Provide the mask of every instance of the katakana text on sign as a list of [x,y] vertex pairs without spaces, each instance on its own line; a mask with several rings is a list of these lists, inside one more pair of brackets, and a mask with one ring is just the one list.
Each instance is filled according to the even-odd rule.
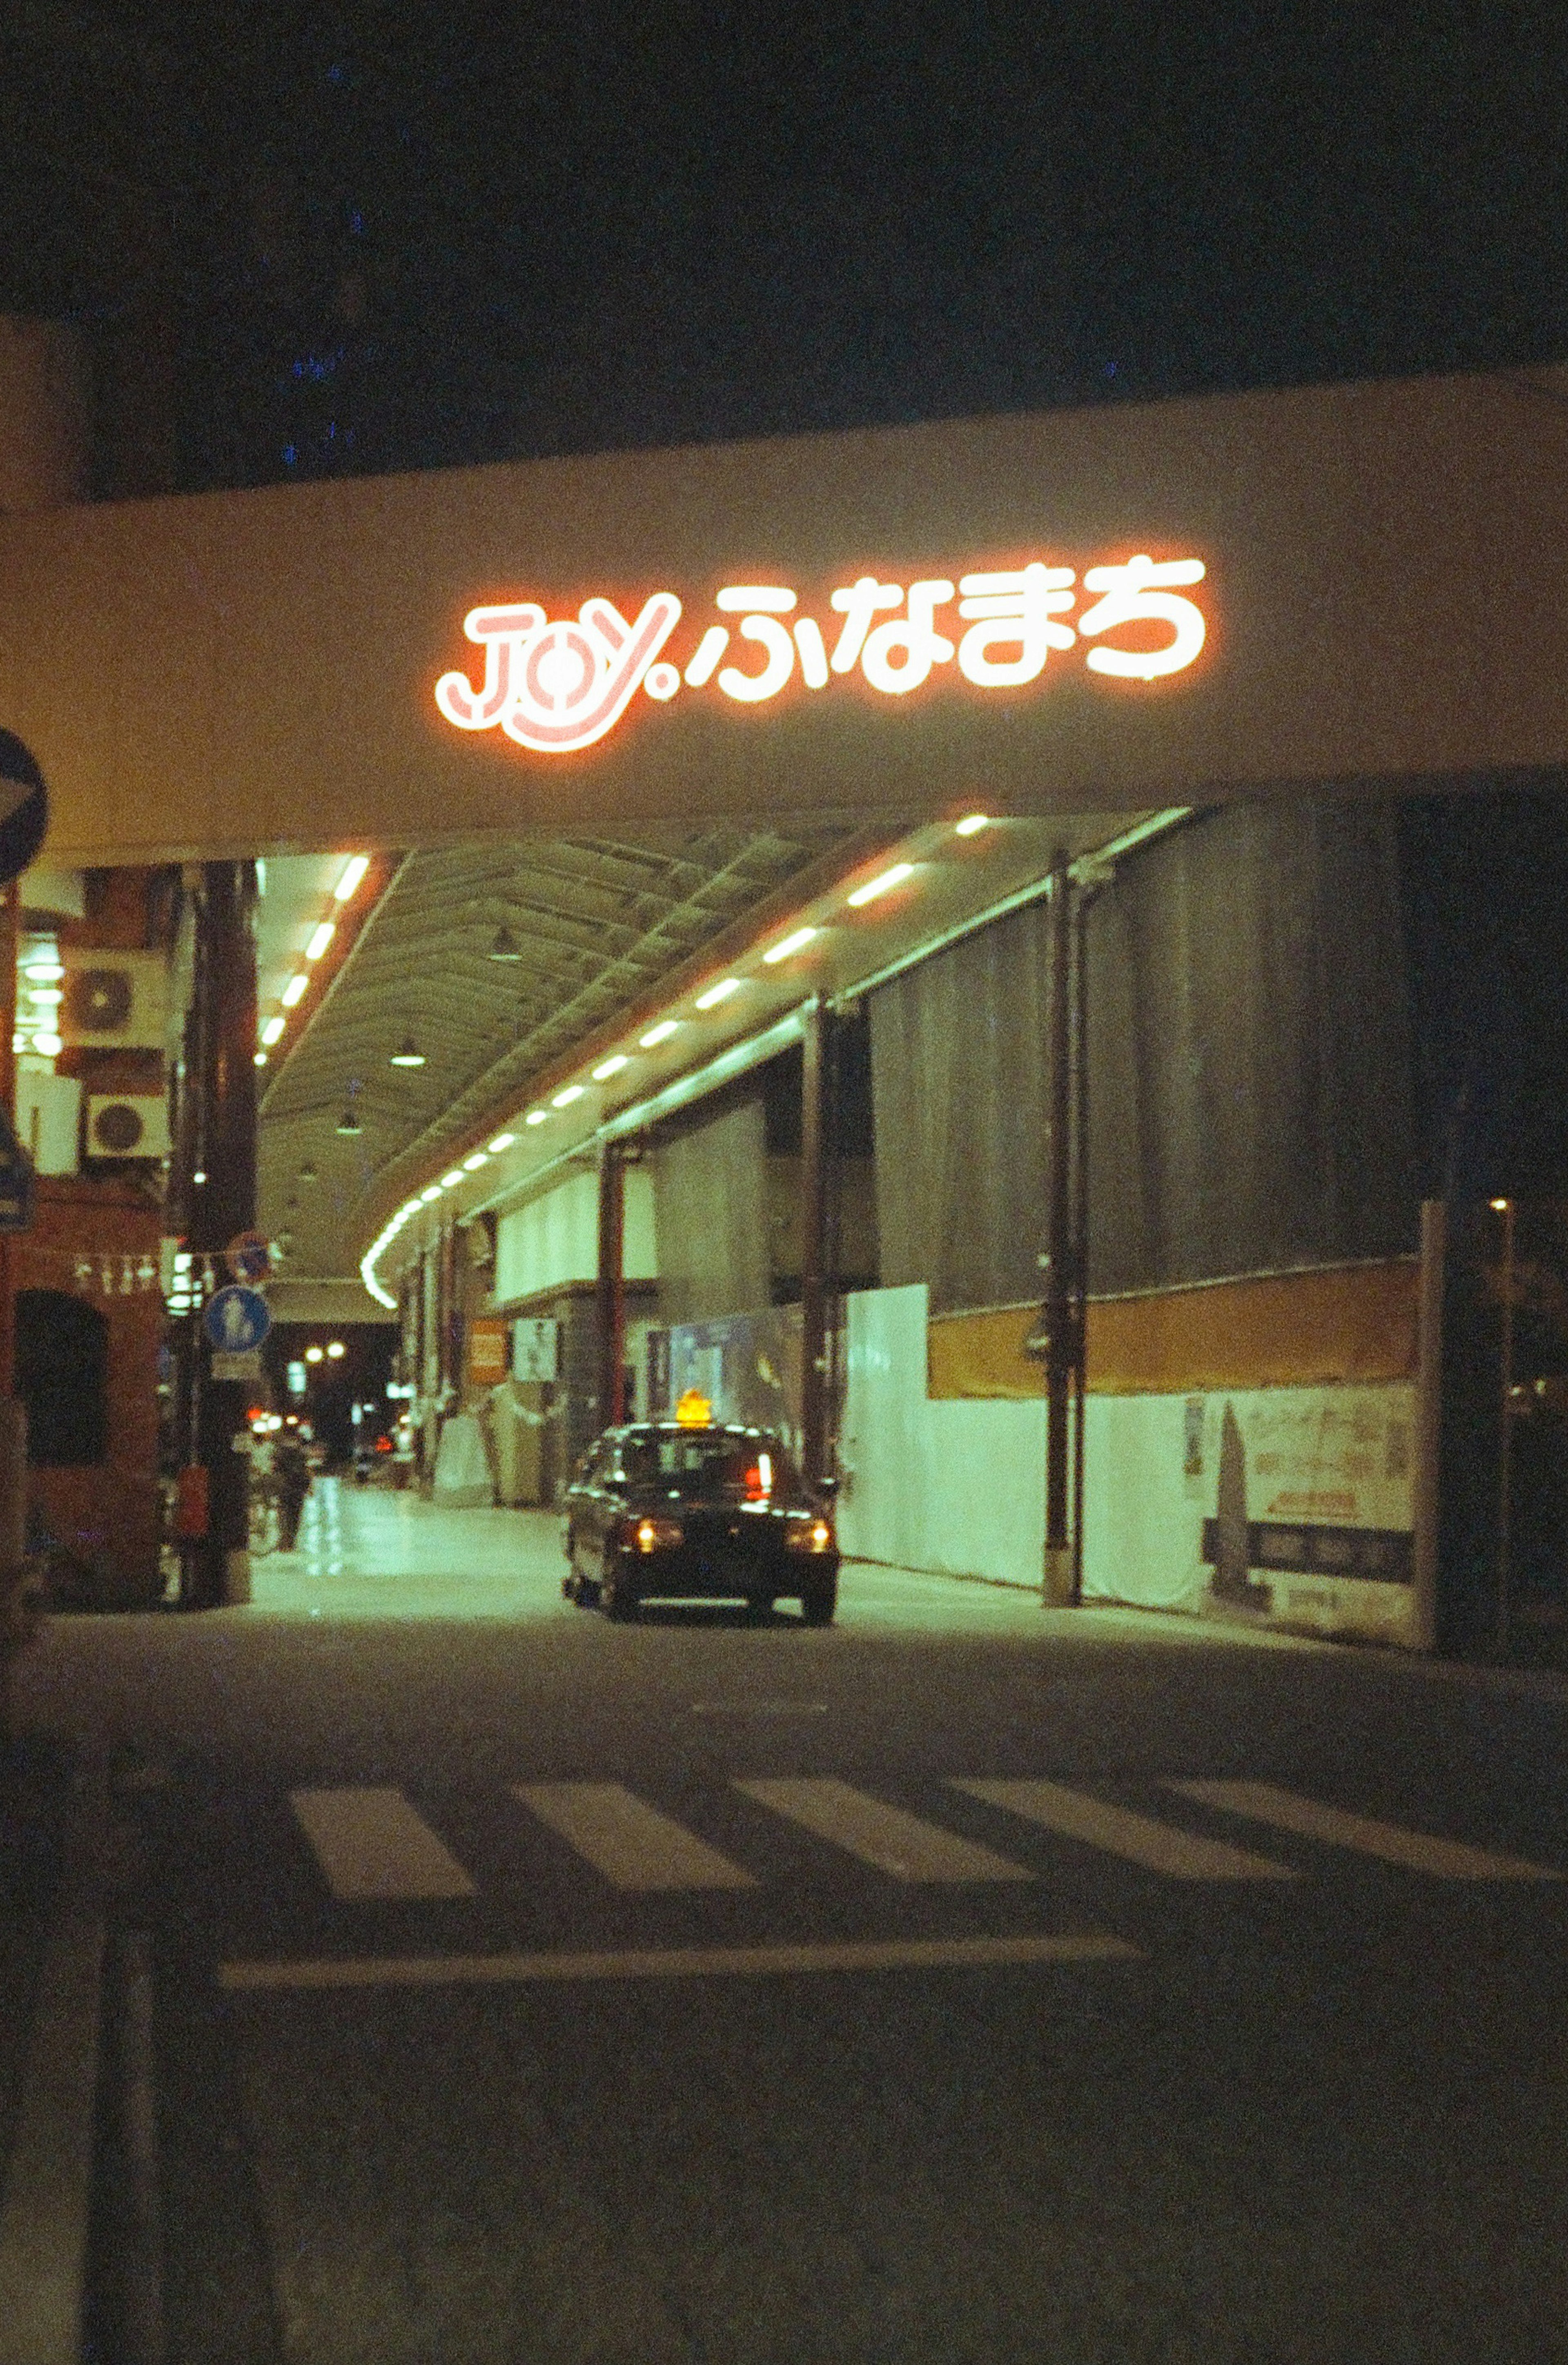
[[682,667],[663,655],[684,613],[675,592],[655,591],[630,621],[606,597],[587,598],[575,619],[553,619],[533,600],[474,608],[465,619],[465,634],[485,653],[481,681],[460,670],[444,673],[434,687],[436,706],[448,723],[469,733],[496,729],[536,753],[559,754],[588,748],[614,727],[639,689],[659,702],[707,689],[745,707],[766,703],[797,678],[809,695],[857,670],[873,692],[906,696],[947,666],[981,690],[1019,689],[1080,652],[1090,673],[1143,684],[1182,672],[1199,657],[1208,633],[1204,610],[1186,593],[1206,577],[1203,560],[1136,555],[1083,571],[1035,560],[1015,568],[898,583],[868,574],[830,591],[823,619],[801,611],[798,591],[785,584],[726,585],[714,597],[715,620],[701,630]]

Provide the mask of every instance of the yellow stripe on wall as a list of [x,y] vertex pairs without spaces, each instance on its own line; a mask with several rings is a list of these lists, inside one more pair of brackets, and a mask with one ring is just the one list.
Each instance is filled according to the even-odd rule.
[[[1088,1311],[1088,1384],[1091,1394],[1126,1395],[1413,1380],[1417,1363],[1417,1262],[1402,1260],[1246,1278],[1091,1302]],[[1013,1306],[936,1316],[928,1324],[928,1395],[933,1398],[1036,1399],[1044,1394],[1044,1366],[1023,1353],[1024,1343],[1039,1326],[1039,1308]]]

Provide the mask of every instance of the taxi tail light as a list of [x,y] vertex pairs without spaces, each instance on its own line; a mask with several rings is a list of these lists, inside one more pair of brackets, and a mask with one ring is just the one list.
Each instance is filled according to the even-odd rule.
[[833,1528],[828,1520],[818,1516],[810,1520],[792,1523],[787,1531],[786,1543],[791,1549],[801,1552],[819,1553],[832,1551],[834,1541]]
[[678,1546],[684,1541],[684,1530],[679,1521],[664,1518],[645,1517],[626,1519],[622,1525],[622,1540],[624,1546],[644,1554]]

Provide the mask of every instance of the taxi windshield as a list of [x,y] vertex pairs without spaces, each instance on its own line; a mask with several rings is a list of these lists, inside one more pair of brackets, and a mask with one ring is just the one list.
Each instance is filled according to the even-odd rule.
[[799,1491],[799,1480],[791,1464],[773,1439],[673,1433],[626,1440],[622,1463],[630,1485],[665,1487],[687,1499],[719,1498],[758,1501],[788,1496]]

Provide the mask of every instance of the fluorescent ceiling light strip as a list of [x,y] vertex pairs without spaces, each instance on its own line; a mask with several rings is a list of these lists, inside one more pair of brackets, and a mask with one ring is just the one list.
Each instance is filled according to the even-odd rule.
[[816,938],[820,932],[816,926],[803,924],[762,955],[765,965],[775,965],[792,956]]
[[266,1022],[262,1031],[261,1040],[263,1046],[270,1048],[278,1042],[286,1032],[286,1021],[280,1015],[274,1015]]
[[698,1010],[706,1011],[716,1006],[739,990],[741,980],[732,976],[720,981],[695,998],[694,1005]]
[[301,970],[290,978],[281,992],[280,1001],[286,1009],[297,1006],[306,992],[309,982],[308,975]]
[[913,875],[914,864],[901,861],[848,895],[846,902],[852,907],[860,909]]
[[329,921],[324,921],[317,926],[307,945],[305,958],[313,962],[322,957],[335,935],[335,923]]
[[469,1207],[470,1215],[522,1205],[536,1197],[549,1178],[565,1169],[579,1167],[591,1146],[632,1134],[728,1081],[753,1069],[801,1039],[804,1026],[804,1005],[799,1006],[758,1034],[730,1046],[702,1066],[601,1123],[593,1133],[579,1139],[513,1182],[508,1183]]
[[[856,1001],[1002,916],[1049,896],[1049,874],[1043,875],[913,947],[892,960],[837,989],[829,998],[828,1006],[837,1012],[851,1006]],[[1162,810],[1101,847],[1089,850],[1070,863],[1070,875],[1077,878],[1184,821],[1197,809],[1186,807]]]
[[804,1029],[804,1011],[798,1007],[754,1036],[728,1047],[700,1067],[618,1113],[599,1128],[599,1138],[612,1139],[640,1129],[760,1064],[800,1040]]
[[353,895],[368,869],[370,857],[365,855],[355,855],[349,859],[333,890],[334,900],[344,903]]
[[645,1049],[654,1048],[666,1040],[678,1029],[679,1022],[673,1019],[665,1019],[657,1023],[639,1038],[641,1048]]
[[1103,846],[1090,849],[1075,858],[1070,866],[1070,873],[1075,880],[1086,872],[1092,872],[1103,864],[1114,863],[1123,856],[1189,818],[1195,810],[1193,806],[1163,809],[1133,826]]

